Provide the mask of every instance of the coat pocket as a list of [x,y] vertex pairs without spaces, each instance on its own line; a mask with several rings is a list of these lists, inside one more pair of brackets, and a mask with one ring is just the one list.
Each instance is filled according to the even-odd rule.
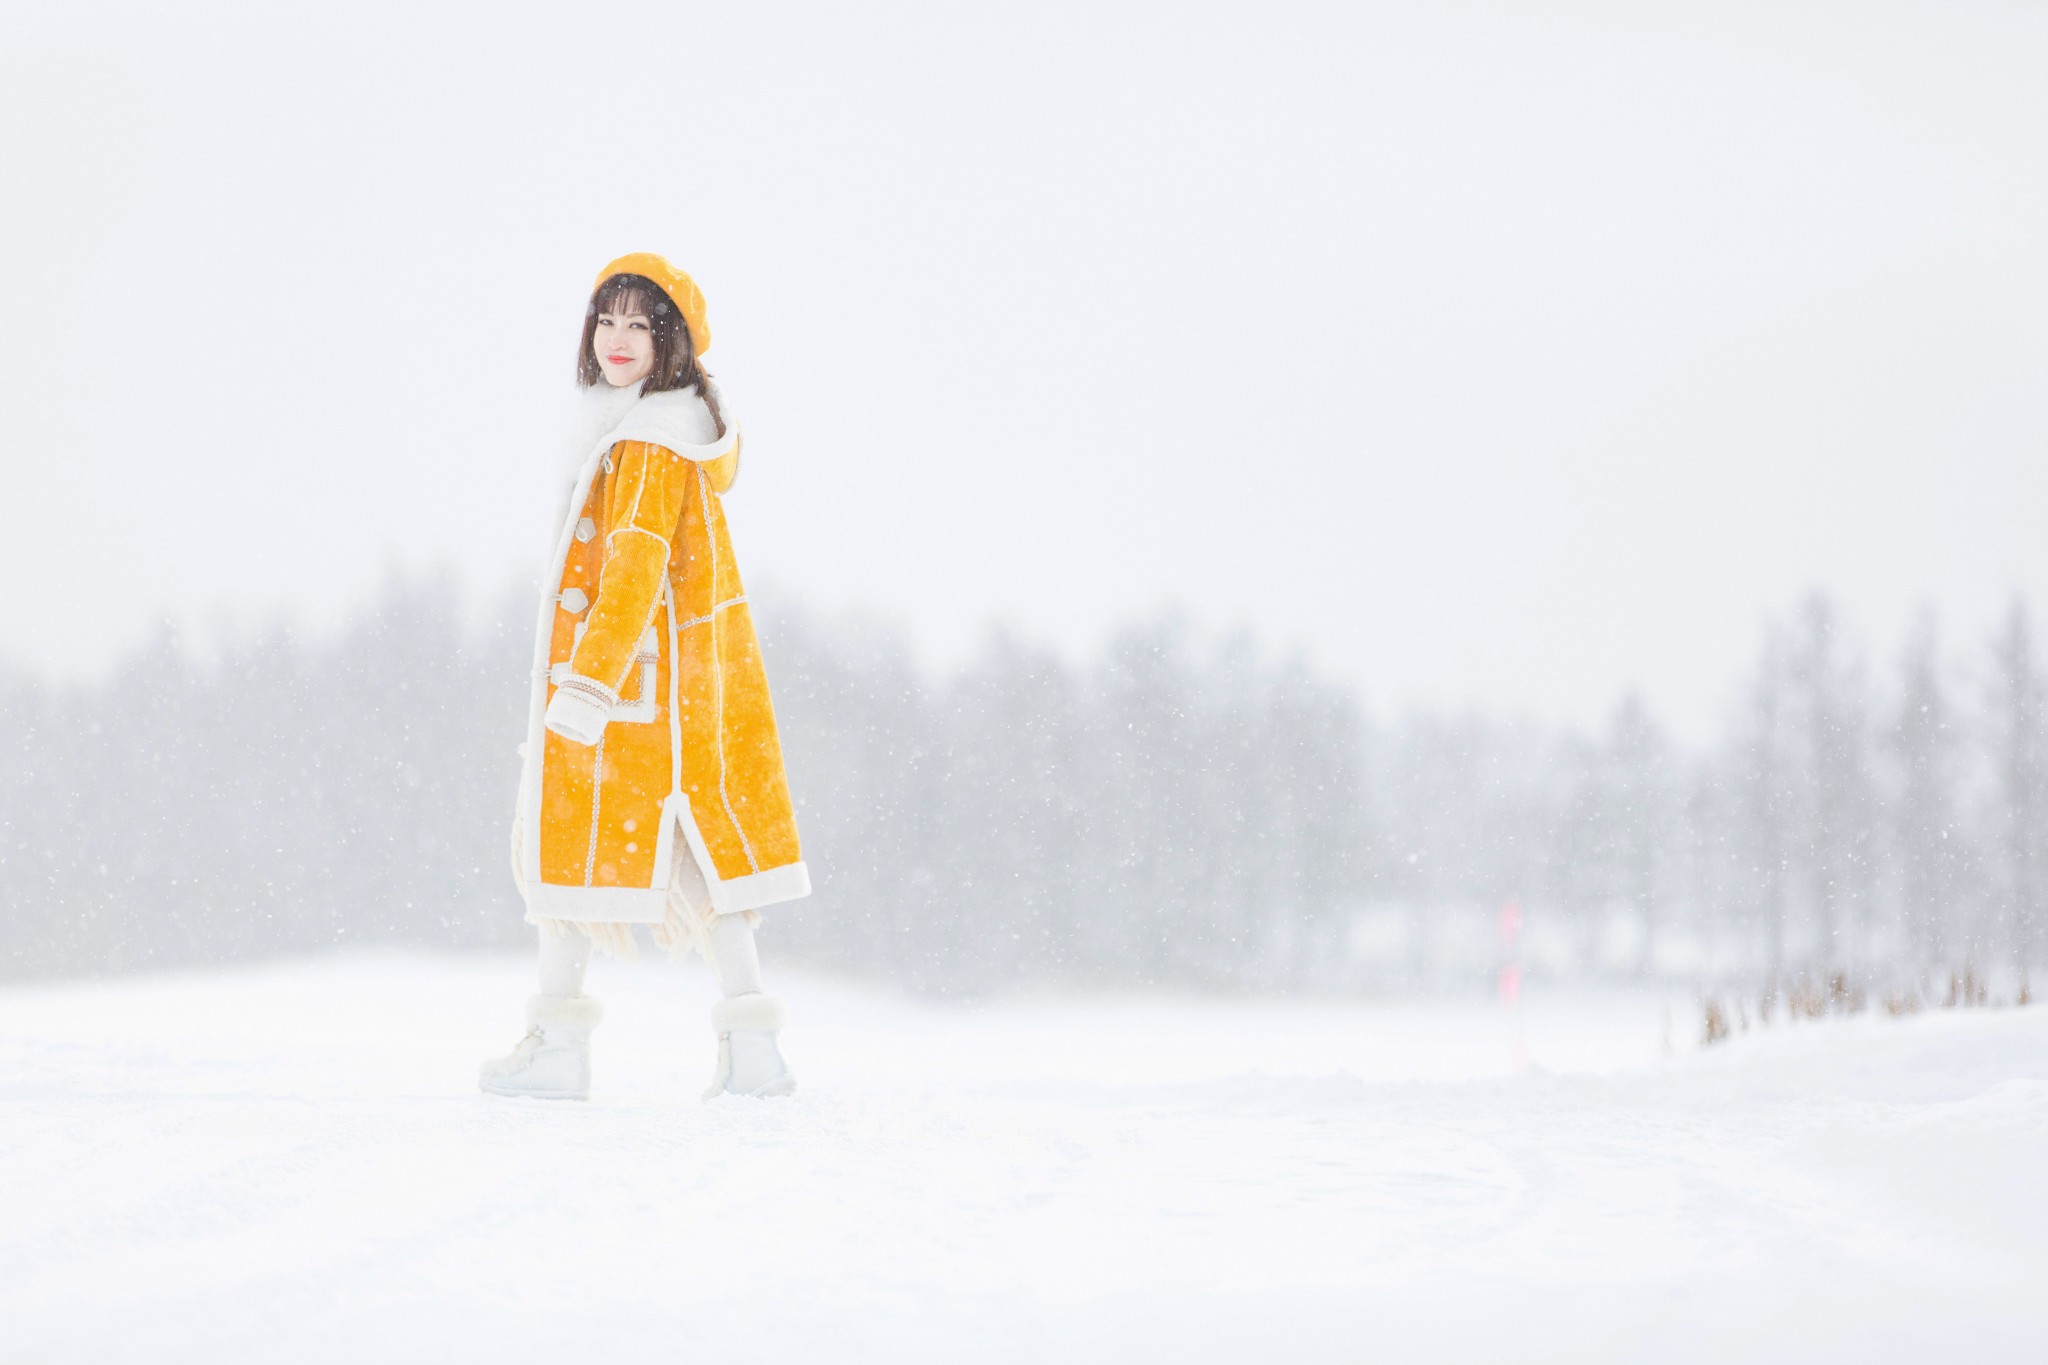
[[657,719],[658,705],[656,693],[659,658],[659,636],[655,626],[649,626],[642,636],[635,659],[621,688],[621,702],[609,713],[612,721],[629,723],[651,723]]

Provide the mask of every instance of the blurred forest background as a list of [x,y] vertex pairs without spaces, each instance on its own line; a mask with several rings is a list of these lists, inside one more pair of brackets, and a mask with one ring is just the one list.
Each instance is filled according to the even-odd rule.
[[[1748,989],[1845,973],[1878,989],[1965,969],[2019,980],[2042,955],[2043,679],[2029,609],[2017,599],[1995,639],[1944,643],[1929,615],[1897,658],[1870,659],[1835,604],[1815,595],[1763,629],[1740,704],[1712,744],[1678,744],[1642,698],[1624,698],[1596,733],[1467,715],[1371,716],[1355,692],[1240,635],[1205,639],[1170,613],[1132,625],[1085,663],[998,633],[957,672],[927,677],[889,622],[772,610],[761,623],[816,896],[768,913],[771,953],[934,991],[981,991],[1026,981],[1335,991],[1480,983],[1504,964],[1498,920],[1512,902],[1527,924],[1517,954],[1533,977],[1655,978]],[[165,634],[99,685],[61,689],[19,673],[0,678],[0,890],[11,924],[0,972],[13,978],[206,963],[373,941],[480,947],[528,942],[505,854],[525,695],[530,605],[521,591],[480,613],[440,576],[395,576],[339,637],[305,640],[284,627],[207,652]]]

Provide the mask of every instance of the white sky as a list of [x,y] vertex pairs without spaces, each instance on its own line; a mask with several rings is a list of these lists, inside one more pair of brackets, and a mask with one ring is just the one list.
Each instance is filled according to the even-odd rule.
[[1376,707],[1477,705],[1589,720],[1634,685],[1682,729],[1708,726],[1755,652],[1762,620],[1814,586],[1840,595],[1886,665],[1915,609],[1932,602],[1970,648],[2014,590],[2048,596],[2048,6],[2000,4],[1500,7],[1143,5],[782,6],[188,7],[177,20],[85,6],[0,8],[0,465],[6,510],[0,657],[53,674],[90,675],[169,619],[339,618],[394,565],[441,566],[477,591],[529,578],[550,535],[573,342],[592,273],[618,251],[660,249],[696,274],[710,300],[717,371],[748,433],[748,473],[728,506],[752,585],[900,619],[934,662],[958,657],[997,619],[1078,653],[1120,621],[1178,602],[1209,627],[1245,623],[1359,684]]

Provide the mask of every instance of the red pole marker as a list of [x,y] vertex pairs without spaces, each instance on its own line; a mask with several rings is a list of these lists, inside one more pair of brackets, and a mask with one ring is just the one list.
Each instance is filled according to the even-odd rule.
[[1499,993],[1502,1002],[1512,1005],[1518,1001],[1521,976],[1521,968],[1519,958],[1519,942],[1523,913],[1518,899],[1510,898],[1503,905],[1499,913],[1498,925],[1502,949],[1503,965],[1499,974]]
[[1520,957],[1520,935],[1523,923],[1523,912],[1518,898],[1510,898],[1502,906],[1498,918],[1502,965],[1498,975],[1498,996],[1510,1015],[1514,1071],[1518,1074],[1526,1070],[1529,1063],[1529,1051],[1519,1002],[1522,973]]

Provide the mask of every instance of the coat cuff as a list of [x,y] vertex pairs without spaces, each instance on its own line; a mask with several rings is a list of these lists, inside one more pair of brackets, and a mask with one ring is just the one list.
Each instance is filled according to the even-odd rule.
[[574,743],[591,746],[601,738],[611,709],[617,702],[616,694],[597,681],[572,675],[561,683],[549,703],[544,718],[545,728]]

